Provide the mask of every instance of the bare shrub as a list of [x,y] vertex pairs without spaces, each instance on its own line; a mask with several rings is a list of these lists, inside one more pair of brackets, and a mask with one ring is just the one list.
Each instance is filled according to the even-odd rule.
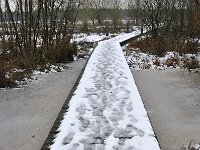
[[160,35],[162,36],[152,37],[148,37],[142,38],[135,40],[132,41],[129,46],[131,48],[138,48],[142,51],[145,52],[149,52],[158,56],[164,56],[165,53],[171,51],[177,51],[181,56],[183,52],[185,54],[187,53],[191,53],[193,54],[198,52],[200,44],[198,42],[190,41],[185,41],[183,42],[181,38],[175,39],[173,38],[175,37],[168,35],[169,36],[164,36]]
[[188,69],[190,72],[191,69],[195,69],[200,67],[199,63],[200,63],[195,57],[191,57],[191,59],[188,59],[188,57],[185,61],[184,59],[184,66],[183,67]]
[[5,71],[3,64],[2,66],[2,62],[0,62],[0,88],[13,87],[15,84],[15,82],[11,80],[11,79],[6,77],[6,69]]
[[131,42],[130,47],[134,48],[138,48],[142,50],[141,51],[145,52],[149,52],[158,56],[162,56],[165,52],[166,54],[166,51],[164,41],[161,37],[147,37],[145,38],[139,39]]
[[75,43],[71,44],[66,44],[63,42],[61,43],[60,44],[60,45],[55,47],[51,45],[47,47],[46,53],[45,54],[45,58],[56,63],[64,63],[69,62],[74,60],[74,59],[73,55],[77,55],[77,47]]
[[0,88],[5,88],[6,82],[5,74],[3,70],[2,65],[0,65]]
[[90,29],[89,30],[89,26],[87,22],[88,21],[83,21],[83,23],[81,27],[80,32],[85,33],[89,33]]

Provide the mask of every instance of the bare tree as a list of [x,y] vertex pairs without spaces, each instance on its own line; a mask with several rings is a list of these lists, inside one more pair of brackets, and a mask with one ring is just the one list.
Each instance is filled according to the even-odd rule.
[[[60,45],[62,40],[64,42],[68,45],[75,29],[75,24],[78,12],[82,4],[82,0],[14,0],[13,2],[15,10],[9,5],[9,0],[5,0],[5,12],[3,12],[2,8],[0,9],[1,19],[1,25],[6,24],[7,27],[9,27],[9,33],[10,39],[9,39],[13,46],[8,48],[17,54],[22,55],[28,58],[32,61],[36,61],[39,54],[41,58],[43,54],[48,51],[49,47],[58,47],[59,43]],[[39,47],[38,42],[41,42],[41,45]],[[4,29],[6,30],[6,26]],[[8,16],[8,18],[5,17]]]
[[112,12],[113,12],[111,16],[113,25],[115,30],[119,29],[118,28],[119,23],[121,16],[120,17],[121,13],[121,1],[117,0],[112,0],[111,2],[111,6]]
[[104,10],[105,12],[105,7],[106,9],[108,5],[107,4],[106,0],[92,0],[92,1],[94,5],[95,11],[94,11],[96,19],[98,23],[98,25],[102,25],[103,21],[105,17]]

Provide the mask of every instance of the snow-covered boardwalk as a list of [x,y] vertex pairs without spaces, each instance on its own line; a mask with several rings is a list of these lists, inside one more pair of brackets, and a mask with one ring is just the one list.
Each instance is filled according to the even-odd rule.
[[112,39],[101,42],[99,42],[88,63],[78,86],[69,104],[69,108],[65,115],[53,144],[50,150],[158,150],[160,149],[145,109],[134,80],[123,53],[119,42],[125,40],[137,33],[120,36]]

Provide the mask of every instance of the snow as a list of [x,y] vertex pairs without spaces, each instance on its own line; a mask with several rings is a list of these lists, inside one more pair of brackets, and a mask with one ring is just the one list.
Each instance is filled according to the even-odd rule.
[[176,52],[167,52],[165,56],[165,60],[170,59],[176,57],[176,54],[178,56],[180,55]]
[[181,148],[181,150],[199,150],[200,148],[200,143],[196,143],[196,140],[192,140],[189,145],[190,146],[185,146],[184,144]]
[[105,37],[106,39],[106,35],[100,34],[101,35],[95,34],[96,33],[89,35],[85,34],[81,33],[83,34],[79,34],[73,35],[73,40],[72,38],[71,42],[81,43],[79,42],[91,42],[92,43],[100,41],[104,39]]
[[[140,30],[136,30],[136,31],[129,33],[123,33],[113,38],[112,37],[112,41],[119,42],[120,43],[131,38],[140,34],[141,34]],[[145,30],[144,32],[146,32]]]
[[[104,39],[108,38],[105,34],[101,33],[102,34],[93,33],[89,35],[87,34],[82,33],[78,34],[74,34],[72,39],[71,42],[78,42],[76,43],[84,42],[89,42],[93,43],[98,42]],[[112,39],[115,40],[119,42],[121,42],[131,38],[132,37],[140,34],[140,31],[138,30],[135,31],[127,34],[128,33],[122,33]],[[108,35],[111,36],[115,34],[113,34]]]
[[[122,48],[124,49],[127,62],[130,68],[135,70],[150,69],[166,69],[167,67],[168,66],[164,66],[165,57],[163,58],[158,58],[157,56],[144,53],[137,49],[131,50],[132,51],[127,50],[127,47]],[[154,65],[154,64],[156,60],[156,59],[160,59],[159,60],[161,64],[161,66],[158,66]],[[162,67],[164,68],[161,68]]]
[[34,82],[33,81],[41,78],[46,75],[50,73],[55,73],[64,71],[64,68],[61,66],[60,66],[49,64],[46,65],[49,67],[49,70],[45,69],[44,71],[40,71],[40,67],[37,68],[39,69],[34,70],[30,79],[25,80],[26,83],[30,82]]
[[184,57],[190,60],[193,58],[197,58],[197,60],[199,56],[196,54],[185,54]]
[[[134,70],[139,70],[152,69],[163,70],[176,68],[178,69],[182,68],[186,68],[185,66],[185,62],[188,61],[192,62],[194,59],[200,66],[200,55],[198,54],[185,54],[182,56],[181,56],[176,52],[175,51],[167,52],[164,57],[158,57],[158,56],[147,53],[144,53],[142,52],[138,49],[132,48],[128,48],[128,45],[127,45],[123,47],[124,54],[127,60],[127,62],[130,68]],[[171,63],[168,62],[172,61],[171,62]]]
[[[41,67],[39,66],[34,70],[32,70],[31,76],[27,76],[22,79],[24,80],[17,81],[19,80],[15,80],[15,82],[17,85],[17,87],[12,90],[14,90],[25,87],[28,83],[35,82],[42,80],[44,76],[46,76],[48,74],[52,73],[56,73],[61,72],[65,70],[61,64],[59,65],[46,64],[47,68],[50,68],[48,69],[49,70],[45,69],[42,71],[40,71]],[[21,69],[15,68],[11,70],[14,73],[21,73],[25,72],[25,69]],[[6,78],[10,78],[10,76],[13,76],[8,72],[7,71]]]
[[139,32],[133,32],[135,33],[121,35],[112,39],[100,42],[98,44],[89,60],[78,86],[70,102],[68,111],[66,112],[59,128],[59,132],[54,140],[54,144],[50,146],[51,150],[87,150],[92,149],[97,150],[130,150],[134,149],[139,150],[160,150],[159,145],[156,139],[151,125],[133,77],[125,58],[119,42],[139,34]]

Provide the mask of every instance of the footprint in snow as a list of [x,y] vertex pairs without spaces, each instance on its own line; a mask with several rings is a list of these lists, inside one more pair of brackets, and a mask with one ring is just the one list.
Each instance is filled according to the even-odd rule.
[[63,145],[66,145],[70,143],[73,139],[73,137],[75,133],[71,132],[67,134],[67,135],[63,140]]
[[134,129],[139,136],[142,137],[145,135],[144,131],[141,130],[135,127],[134,128]]
[[108,89],[109,87],[109,89],[113,87],[113,86],[111,82],[107,82],[106,85]]
[[109,137],[111,134],[113,130],[112,127],[108,126],[106,127],[102,127],[101,131],[104,137]]
[[[121,85],[120,90],[128,94],[132,93],[128,90],[123,86],[122,87]],[[127,82],[121,82],[122,84]]]
[[82,120],[81,119],[81,123],[83,128],[87,128],[90,124],[90,121],[86,118]]
[[125,138],[119,138],[119,140],[118,144],[120,145],[124,145],[124,144],[126,140]]
[[93,116],[103,116],[103,110],[101,109],[96,109],[98,110],[94,110],[92,113]]
[[91,123],[90,128],[91,131],[94,132],[100,132],[101,130],[101,126],[97,124],[93,123]]
[[115,138],[123,139],[127,139],[129,136],[129,132],[131,132],[127,130],[122,128],[119,128],[115,130],[114,135]]
[[134,146],[131,146],[126,149],[128,150],[134,150],[135,149]]
[[130,95],[128,94],[126,94],[122,96],[121,99],[126,100],[130,98]]
[[85,91],[88,93],[93,93],[99,91],[97,89],[93,88],[85,88]]
[[72,145],[72,149],[70,150],[74,150],[76,149],[81,145],[79,143],[75,143]]
[[138,122],[138,118],[137,120],[134,115],[128,115],[128,117],[129,117],[131,122],[133,123],[137,123]]
[[126,105],[126,110],[130,112],[133,110],[132,104],[130,103]]
[[134,128],[133,124],[127,124],[126,126],[126,130],[127,132],[131,132]]
[[81,107],[76,108],[76,110],[78,113],[83,115],[84,113],[85,115],[86,109],[86,108],[84,104],[80,106]]
[[102,84],[98,82],[96,84],[95,82],[95,87],[98,91],[99,90],[102,88]]

